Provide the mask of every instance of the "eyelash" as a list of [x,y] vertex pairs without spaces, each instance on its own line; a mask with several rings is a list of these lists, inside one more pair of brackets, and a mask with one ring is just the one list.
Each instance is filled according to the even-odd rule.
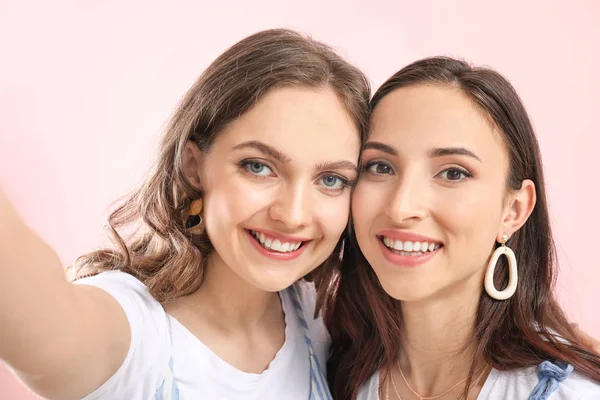
[[384,174],[373,172],[370,171],[370,168],[374,166],[379,164],[385,166],[390,169],[391,172],[393,172],[393,168],[388,164],[384,162],[380,161],[370,161],[363,166],[362,171],[363,172],[369,173],[375,175],[380,175],[378,176],[385,175],[393,175],[388,173]]
[[473,177],[473,174],[467,170],[463,168],[455,167],[449,167],[440,172],[437,176],[442,175],[440,174],[446,173],[452,171],[457,172],[465,176],[464,177],[464,178],[457,180],[445,179],[446,181],[454,183],[455,182],[459,182],[463,180],[468,179]]
[[330,176],[335,177],[335,178],[340,180],[342,185],[340,188],[332,189],[325,186],[323,186],[323,189],[329,192],[338,193],[342,192],[350,188],[354,185],[355,180],[350,180],[340,175],[332,173],[326,173],[322,175],[316,180],[318,181]]
[[[362,170],[364,172],[379,176],[386,175],[393,175],[393,169],[390,165],[384,162],[380,161],[372,161],[367,163],[366,163]],[[436,175],[437,178],[440,175],[451,171],[455,171],[460,173],[464,175],[464,179],[455,180],[445,179],[446,181],[451,182],[457,182],[474,177],[474,174],[463,168],[455,167],[450,167],[445,169]],[[370,171],[371,167],[375,166],[377,165],[382,165],[388,168],[392,173],[378,173]]]
[[250,165],[255,164],[259,164],[269,169],[274,174],[273,168],[266,163],[262,160],[254,159],[245,159],[237,163],[237,166],[241,169],[243,173],[245,173],[254,178],[259,179],[264,179],[270,176],[263,176],[253,172],[249,169]]
[[[245,159],[237,163],[237,166],[245,173],[254,178],[259,179],[264,179],[270,176],[263,176],[253,172],[249,169],[250,165],[255,164],[259,164],[267,168],[273,172],[273,168],[266,163],[262,160],[254,159]],[[340,175],[333,173],[324,173],[316,180],[318,181],[322,180],[327,177],[331,176],[336,178],[340,180],[342,185],[340,188],[332,189],[322,185],[323,189],[329,192],[337,193],[342,192],[350,188],[355,184],[355,180],[350,180]]]

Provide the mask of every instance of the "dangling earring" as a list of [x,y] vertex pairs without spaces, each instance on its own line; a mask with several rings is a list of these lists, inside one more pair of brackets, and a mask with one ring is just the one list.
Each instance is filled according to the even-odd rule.
[[[490,297],[497,300],[505,300],[513,296],[516,291],[518,279],[517,261],[514,253],[506,244],[509,238],[507,234],[504,234],[502,238],[501,246],[496,249],[493,254],[487,268],[484,283],[485,290]],[[501,255],[505,255],[507,258],[509,269],[509,282],[507,287],[503,291],[499,291],[495,288],[494,281],[494,274],[497,262]]]
[[186,230],[190,233],[198,235],[203,233],[204,231],[203,219],[201,215],[202,210],[203,206],[203,199],[197,199],[192,202],[190,207],[189,216],[185,224]]

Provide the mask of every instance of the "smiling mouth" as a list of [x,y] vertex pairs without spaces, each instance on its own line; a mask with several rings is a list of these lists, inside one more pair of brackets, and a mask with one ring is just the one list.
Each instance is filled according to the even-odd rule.
[[286,253],[292,253],[297,251],[303,247],[307,242],[307,241],[294,242],[290,241],[283,241],[283,242],[279,239],[274,239],[267,237],[261,232],[251,230],[247,230],[252,238],[254,240],[262,247],[268,251],[285,254]]
[[403,256],[419,256],[437,251],[444,246],[441,243],[420,241],[403,241],[397,240],[384,236],[378,236],[378,239],[382,242],[385,247],[394,253]]

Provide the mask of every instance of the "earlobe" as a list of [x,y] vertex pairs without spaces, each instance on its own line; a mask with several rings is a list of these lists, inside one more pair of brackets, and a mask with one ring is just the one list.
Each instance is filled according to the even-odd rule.
[[185,146],[183,156],[183,171],[185,176],[191,184],[200,190],[201,184],[200,174],[202,158],[202,153],[196,144],[192,141],[188,140]]
[[502,233],[498,233],[501,237],[503,233],[510,233],[510,235],[519,230],[526,222],[533,211],[537,200],[535,184],[530,180],[524,180],[520,189],[514,192],[511,196],[510,203],[508,206],[507,213],[504,219]]

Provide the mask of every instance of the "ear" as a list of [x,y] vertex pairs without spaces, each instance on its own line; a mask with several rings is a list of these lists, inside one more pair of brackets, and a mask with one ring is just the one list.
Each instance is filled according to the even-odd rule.
[[200,175],[203,157],[203,154],[196,144],[192,141],[188,140],[186,144],[184,149],[183,160],[183,171],[185,176],[192,185],[199,189],[201,188],[201,180]]
[[510,237],[523,226],[531,214],[536,204],[536,193],[535,184],[530,180],[524,180],[520,189],[509,194],[506,201],[506,206],[501,228],[497,236],[497,241],[501,243],[502,236],[506,234]]

